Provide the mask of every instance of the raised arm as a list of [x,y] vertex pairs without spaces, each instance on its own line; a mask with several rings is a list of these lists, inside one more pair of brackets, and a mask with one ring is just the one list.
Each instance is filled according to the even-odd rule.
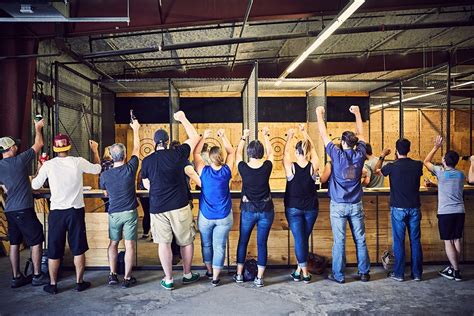
[[356,130],[356,134],[360,140],[365,142],[365,138],[364,133],[363,123],[361,115],[359,106],[354,105],[350,107],[349,110],[352,114],[354,114],[356,122],[355,123]]
[[268,160],[273,163],[274,157],[273,148],[271,144],[270,139],[269,131],[268,127],[264,127],[262,130],[264,137],[265,147],[267,155],[267,160]]
[[320,135],[322,139],[325,146],[326,147],[329,143],[331,140],[327,133],[326,124],[325,126],[324,117],[325,110],[324,106],[318,106],[316,109],[317,122]]
[[241,137],[237,148],[236,155],[236,165],[238,165],[242,160],[243,162],[243,151],[245,144],[246,141],[249,136],[250,131],[249,129],[245,129],[243,132],[242,137]]
[[292,174],[292,170],[291,151],[291,147],[290,143],[294,135],[295,131],[294,129],[289,129],[287,132],[287,138],[284,149],[283,164],[285,170],[286,176],[287,177],[291,176]]
[[316,148],[313,141],[307,132],[304,124],[300,124],[299,127],[300,131],[302,132],[305,139],[309,142],[311,146],[310,151],[310,157],[312,165],[314,169],[314,173],[318,171],[320,167],[320,163],[319,158],[316,151]]
[[39,121],[34,123],[35,127],[35,141],[31,148],[36,152],[34,153],[39,153],[44,144],[43,136],[42,133],[42,129],[44,125],[44,119],[42,119]]
[[209,137],[211,133],[210,129],[206,129],[203,134],[194,150],[193,155],[194,164],[198,174],[201,174],[202,170],[205,166],[206,165],[203,159],[202,160],[201,152],[205,142],[205,139]]
[[442,145],[443,138],[439,135],[438,135],[435,140],[433,149],[430,151],[426,157],[423,162],[425,166],[429,171],[433,171],[433,169],[434,165],[431,162],[435,154]]
[[331,162],[327,162],[322,173],[320,177],[320,182],[322,183],[327,183],[331,175],[332,171],[332,166]]
[[468,174],[468,183],[473,184],[474,184],[474,155],[470,157],[470,161],[471,163],[470,168]]
[[140,125],[138,121],[139,120],[134,119],[132,123],[130,125],[133,131],[133,140],[134,148],[133,146],[132,156],[136,156],[139,157],[140,147],[140,142],[139,133]]
[[227,164],[231,171],[233,167],[235,160],[235,151],[233,147],[225,134],[225,130],[223,129],[219,129],[216,136],[220,137],[223,143],[224,149],[225,149],[227,154],[225,163]]
[[186,114],[182,111],[177,111],[179,112],[174,113],[174,119],[182,124],[187,134],[188,138],[184,143],[188,144],[191,148],[191,152],[193,152],[200,139],[199,135],[194,127],[189,121],[185,115]]
[[100,159],[98,149],[98,143],[92,140],[89,140],[89,144],[92,152],[93,154],[93,159],[92,163],[95,164],[100,164]]
[[379,158],[379,159],[374,167],[374,169],[377,175],[381,175],[380,169],[382,168],[384,160],[385,160],[386,156],[390,155],[391,151],[389,148],[385,148],[387,149],[384,149]]
[[191,165],[187,165],[184,169],[185,174],[192,180],[200,187],[202,187],[201,181],[199,176],[195,170]]

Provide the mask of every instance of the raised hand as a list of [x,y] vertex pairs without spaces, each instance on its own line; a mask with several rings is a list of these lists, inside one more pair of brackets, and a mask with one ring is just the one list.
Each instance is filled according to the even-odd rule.
[[355,105],[352,105],[349,109],[350,112],[355,115],[355,114],[360,113],[360,110],[359,106]]
[[290,129],[287,131],[287,135],[288,139],[294,138],[293,137],[295,133],[295,130],[294,129]]
[[248,129],[244,129],[243,133],[242,138],[248,138],[250,133],[250,130]]
[[130,123],[131,128],[135,131],[139,130],[140,126],[141,126],[137,119],[135,119],[131,122],[133,123]]
[[325,110],[324,106],[318,106],[316,109],[316,114],[319,115],[323,115],[325,114]]
[[204,139],[205,138],[209,138],[210,137],[212,133],[210,129],[206,129],[203,134]]
[[440,135],[439,135],[435,138],[434,145],[437,149],[438,148],[442,147],[443,137]]
[[262,130],[263,135],[265,136],[269,136],[269,128],[265,126]]
[[305,125],[301,123],[301,125],[300,123],[298,127],[300,131],[300,132],[304,132],[305,130]]
[[34,122],[35,128],[35,130],[41,130],[44,126],[44,119],[42,119],[38,121],[35,120]]
[[217,136],[222,138],[223,137],[225,136],[225,130],[223,129],[219,129],[217,132]]
[[390,155],[391,151],[391,149],[387,148],[385,148],[382,153],[382,154],[385,158],[386,156]]
[[176,121],[182,122],[186,117],[184,112],[183,111],[179,111],[175,113],[174,114],[173,116]]
[[98,143],[92,140],[89,140],[89,145],[91,149],[93,152],[97,152],[98,150]]

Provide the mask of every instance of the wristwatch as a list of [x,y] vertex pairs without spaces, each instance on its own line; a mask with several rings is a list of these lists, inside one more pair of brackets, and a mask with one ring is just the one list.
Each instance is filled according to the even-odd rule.
[[379,156],[379,160],[383,160],[382,161],[386,158],[383,156]]

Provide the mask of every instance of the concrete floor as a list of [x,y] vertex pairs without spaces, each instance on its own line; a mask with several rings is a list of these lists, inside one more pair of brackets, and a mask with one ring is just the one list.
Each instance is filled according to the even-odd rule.
[[265,287],[258,289],[251,283],[237,284],[231,282],[231,275],[224,274],[222,285],[216,288],[212,288],[209,281],[204,279],[192,285],[184,286],[176,282],[181,276],[181,271],[175,272],[175,290],[170,292],[160,288],[159,281],[163,275],[161,271],[136,271],[135,275],[140,283],[129,289],[123,289],[106,285],[107,271],[86,271],[86,280],[92,281],[93,287],[85,292],[79,293],[73,291],[74,279],[72,272],[66,272],[59,285],[60,293],[54,296],[43,292],[41,287],[26,286],[19,289],[10,289],[10,266],[7,258],[0,258],[0,315],[19,314],[81,314],[85,315],[104,314],[142,314],[146,312],[150,314],[225,315],[251,315],[370,314],[449,314],[474,315],[474,265],[463,266],[464,282],[451,281],[437,276],[436,272],[440,266],[425,266],[424,282],[405,281],[401,283],[386,279],[384,270],[379,267],[372,268],[372,282],[366,283],[353,280],[350,274],[355,272],[354,268],[349,269],[344,286],[334,283],[321,276],[316,276],[310,284],[297,283],[290,280],[288,276],[291,270],[268,270],[265,279]]

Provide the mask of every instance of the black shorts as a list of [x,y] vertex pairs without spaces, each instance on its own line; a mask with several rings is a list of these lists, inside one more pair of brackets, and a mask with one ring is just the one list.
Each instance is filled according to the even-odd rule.
[[51,210],[48,217],[48,259],[61,259],[64,255],[64,250],[66,239],[66,232],[69,246],[73,255],[76,256],[84,254],[89,249],[88,246],[86,234],[85,217],[85,213],[84,208],[78,209],[70,208],[72,209],[60,210]]
[[465,213],[456,213],[452,214],[437,214],[438,220],[438,226],[441,240],[450,240],[461,239],[463,234],[464,225],[465,219]]
[[10,245],[20,245],[24,240],[27,246],[34,246],[39,244],[44,241],[43,227],[41,223],[38,219],[36,213],[33,208],[29,208],[31,209],[26,209],[17,211],[5,212],[7,218],[8,226],[8,234]]

